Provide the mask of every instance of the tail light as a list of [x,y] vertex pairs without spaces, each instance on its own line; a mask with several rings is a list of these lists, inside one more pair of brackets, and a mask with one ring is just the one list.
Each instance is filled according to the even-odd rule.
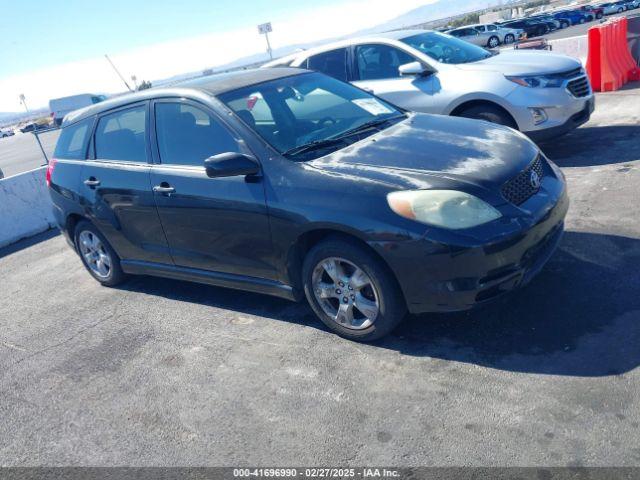
[[46,172],[46,181],[47,187],[50,187],[51,183],[51,179],[56,163],[56,159],[51,159],[47,167]]

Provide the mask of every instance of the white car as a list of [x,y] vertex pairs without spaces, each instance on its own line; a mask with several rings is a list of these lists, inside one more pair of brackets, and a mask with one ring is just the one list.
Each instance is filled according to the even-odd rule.
[[516,50],[492,52],[439,32],[420,30],[405,30],[385,33],[375,36],[345,40],[302,52],[268,63],[262,67],[281,66],[285,65],[316,70],[355,85],[405,109],[418,112],[451,115],[480,119],[513,127],[536,139],[550,138],[567,132],[586,122],[594,109],[594,98],[589,81],[579,60],[545,51],[522,51]]
[[2,138],[12,136],[14,135],[14,132],[11,130],[0,130],[0,138]]
[[492,36],[496,36],[501,44],[510,44],[520,40],[526,39],[526,35],[523,29],[511,28],[494,24],[476,24],[470,26],[482,34],[486,34]]

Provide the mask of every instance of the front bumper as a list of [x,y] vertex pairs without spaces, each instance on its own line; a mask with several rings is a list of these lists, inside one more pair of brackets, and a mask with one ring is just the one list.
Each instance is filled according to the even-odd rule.
[[[575,97],[565,88],[538,88],[518,87],[506,97],[511,106],[511,112],[518,126],[518,129],[531,138],[536,140],[550,138],[566,133],[587,122],[595,108],[595,98],[592,92],[583,97]],[[532,113],[531,108],[544,109],[548,120],[536,125]]]
[[[569,200],[564,188],[554,203],[533,226],[495,242],[469,247],[456,247],[450,246],[426,247],[415,242],[397,246],[394,256],[401,262],[391,262],[404,294],[409,311],[413,313],[463,311],[493,300],[528,283],[544,266],[557,248],[564,232],[564,219],[568,210]],[[416,261],[417,255],[422,255],[423,261]]]

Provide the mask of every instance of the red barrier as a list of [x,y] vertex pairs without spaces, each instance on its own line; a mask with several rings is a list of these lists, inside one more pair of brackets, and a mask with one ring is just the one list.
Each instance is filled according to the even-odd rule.
[[605,23],[590,28],[588,32],[588,46],[587,71],[593,90],[603,92],[617,90],[629,81],[640,80],[640,70],[631,55],[627,41],[627,18],[618,18],[610,20]]

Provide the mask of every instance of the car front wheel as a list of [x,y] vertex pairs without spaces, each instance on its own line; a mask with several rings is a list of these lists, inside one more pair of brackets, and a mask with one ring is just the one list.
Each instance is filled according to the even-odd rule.
[[471,119],[482,120],[497,124],[506,126],[517,129],[517,126],[511,117],[504,111],[497,107],[490,105],[480,105],[468,108],[459,113],[458,116]]
[[506,44],[510,44],[515,42],[515,36],[512,34],[507,34],[505,37],[505,42]]
[[492,36],[488,41],[488,47],[491,48],[495,48],[499,46],[500,42],[498,37],[494,36]]
[[95,226],[86,221],[82,221],[76,226],[75,233],[75,242],[77,250],[85,267],[89,272],[97,281],[106,286],[115,286],[122,282],[126,279],[126,275],[122,270],[120,264],[120,259],[103,235],[99,232]]
[[311,307],[322,322],[329,328],[341,336],[355,341],[372,341],[387,335],[399,324],[406,314],[406,307],[402,293],[393,275],[379,259],[356,243],[339,237],[335,237],[322,242],[310,250],[305,259],[303,266],[303,279],[305,295]]

